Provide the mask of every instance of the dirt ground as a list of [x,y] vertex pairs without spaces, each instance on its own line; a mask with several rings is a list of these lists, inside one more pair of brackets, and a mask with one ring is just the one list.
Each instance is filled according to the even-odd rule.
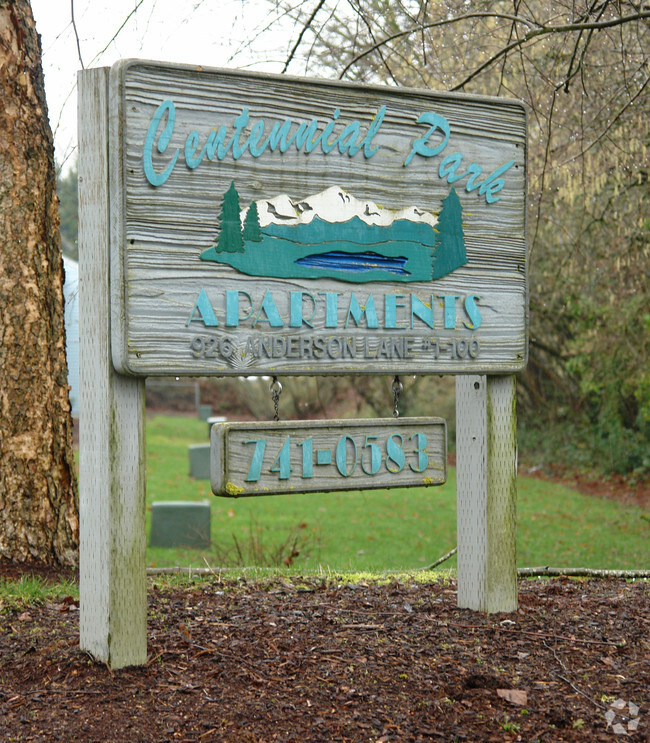
[[[0,741],[192,741],[256,742],[261,741],[472,741],[610,741],[621,737],[650,742],[650,582],[613,580],[522,580],[519,585],[519,609],[515,613],[488,615],[457,609],[455,581],[341,585],[334,577],[326,582],[313,578],[272,581],[266,584],[200,579],[186,589],[149,585],[149,661],[145,667],[112,671],[78,650],[78,607],[72,599],[0,613]],[[1,565],[0,575],[16,571]]]
[[[151,582],[148,593],[148,663],[144,667],[112,671],[78,649],[78,605],[70,598],[43,605],[0,611],[0,741],[171,742],[294,743],[438,741],[489,742],[650,741],[650,581],[533,579],[519,581],[519,609],[513,614],[485,615],[457,608],[455,580],[424,584],[413,581],[347,585],[335,579],[295,578],[267,583],[227,582],[212,576],[179,588]],[[636,485],[554,473],[553,477],[589,494],[649,508],[649,483]],[[17,578],[30,572],[50,581],[75,574],[44,568],[28,568],[0,561],[0,577]],[[531,473],[551,479],[550,473]]]

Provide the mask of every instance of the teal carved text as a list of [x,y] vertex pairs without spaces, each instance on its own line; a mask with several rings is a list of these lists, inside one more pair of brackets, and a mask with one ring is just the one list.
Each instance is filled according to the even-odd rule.
[[[350,122],[334,135],[341,109],[336,108],[329,122],[319,132],[320,122],[316,119],[294,122],[289,118],[274,123],[267,134],[267,122],[263,119],[256,120],[249,132],[245,133],[250,121],[249,108],[245,107],[233,120],[230,127],[224,124],[209,133],[202,144],[202,138],[197,130],[192,130],[186,139],[183,150],[186,166],[192,170],[200,166],[205,159],[223,161],[230,152],[233,160],[238,160],[248,151],[255,158],[259,158],[267,151],[285,153],[292,147],[309,154],[319,146],[324,155],[336,149],[340,154],[347,154],[350,158],[362,151],[366,160],[375,155],[379,148],[373,145],[373,140],[381,127],[387,107],[381,106],[371,120],[364,135],[362,135],[362,124],[358,119]],[[176,119],[176,109],[172,100],[168,99],[161,103],[153,116],[146,136],[143,157],[144,169],[148,182],[157,187],[164,184],[171,175],[180,154],[180,148],[176,149],[166,167],[159,173],[154,167],[154,147],[161,156],[167,152],[173,133]]]

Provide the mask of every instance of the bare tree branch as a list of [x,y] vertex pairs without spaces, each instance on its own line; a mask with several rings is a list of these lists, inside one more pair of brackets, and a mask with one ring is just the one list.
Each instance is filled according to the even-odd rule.
[[[614,27],[629,22],[650,18],[650,11],[644,11],[639,13],[621,17],[608,21],[584,23],[574,23],[540,27],[530,31],[521,39],[503,48],[486,61],[480,65],[461,82],[450,90],[461,89],[502,56],[508,53],[511,49],[524,44],[535,38],[556,33],[567,33],[572,31],[595,30]],[[523,23],[523,19],[518,19]]]
[[606,136],[614,125],[624,113],[628,109],[647,87],[650,82],[650,77],[648,77],[636,93],[625,104],[618,112],[606,128],[585,148],[579,153],[573,157],[559,164],[561,167],[568,164],[582,157]]
[[[505,72],[507,59],[507,55],[503,57],[501,69],[499,84],[497,92],[498,93],[504,85]],[[512,37],[516,32],[516,23],[514,20],[511,24],[510,29],[508,36],[508,43],[510,43]],[[515,15],[519,14],[518,13],[518,0],[514,0],[513,6],[514,6]]]
[[536,25],[522,18],[510,14],[506,14],[487,12],[470,13],[452,18],[443,19],[425,24],[419,24],[403,31],[395,33],[372,45],[356,56],[350,61],[339,75],[339,79],[342,79],[349,69],[362,59],[375,51],[380,47],[396,39],[429,29],[448,25],[472,18],[497,18],[519,22],[529,26],[536,26]]
[[544,188],[547,169],[550,161],[551,143],[553,130],[552,127],[553,114],[556,100],[557,91],[555,88],[552,92],[552,96],[548,118],[546,144],[542,169],[540,178],[539,195],[537,202],[537,206],[535,224],[535,232],[531,243],[530,250],[531,256],[534,251],[539,231],[541,220],[541,210],[544,193]]
[[[372,41],[376,41],[374,33],[370,24],[366,16],[362,11],[361,7],[357,5],[351,0],[350,0],[350,4],[353,9],[359,16],[366,27],[369,35]],[[378,49],[379,56],[389,76],[397,86],[399,84],[388,63],[380,46]]]
[[240,43],[230,55],[228,59],[228,63],[232,62],[237,56],[242,54],[246,50],[253,50],[259,39],[266,33],[277,23],[291,16],[292,12],[301,5],[302,0],[299,0],[298,5],[291,7],[276,7],[278,14],[267,20],[265,17],[265,25],[258,26],[254,33],[244,41]]
[[75,19],[74,0],[71,0],[71,21],[76,41],[78,55],[82,70],[86,68],[83,61],[82,56],[79,37]]
[[392,34],[373,44],[358,54],[347,64],[339,75],[339,79],[343,78],[347,71],[362,59],[392,41],[433,28],[445,26],[474,18],[486,18],[507,20],[527,26],[530,30],[522,37],[504,47],[479,66],[461,82],[452,88],[452,90],[461,89],[468,83],[496,61],[514,49],[528,42],[537,37],[558,33],[567,33],[572,31],[597,30],[618,26],[623,24],[650,18],[650,11],[645,10],[606,21],[582,22],[552,25],[540,25],[536,22],[514,14],[489,12],[469,13],[452,18],[447,18],[425,24],[418,24],[402,31]]
[[96,54],[91,61],[91,65],[106,51],[115,40],[126,25],[130,19],[138,10],[142,4],[143,4],[144,0],[138,0],[137,4],[129,14],[128,14],[123,22],[109,41],[104,47],[101,51]]
[[[575,62],[582,37],[583,31],[579,32],[566,76],[564,81],[558,84],[558,88],[564,86],[565,93],[569,93],[569,83],[578,73],[582,71],[583,64],[587,49],[592,39],[595,29],[591,29],[585,42],[582,47],[579,62],[574,72],[573,67]],[[598,11],[597,21],[601,18],[610,0],[606,0]],[[582,18],[585,19],[594,12],[596,4],[596,0]]]
[[330,12],[327,18],[324,23],[322,23],[320,28],[314,33],[314,38],[311,45],[310,49],[305,58],[308,65],[310,61],[312,54],[316,45],[322,38],[323,31],[335,15],[337,7],[336,5]]
[[314,20],[317,14],[324,4],[326,0],[319,0],[319,1],[308,20],[304,25],[286,61],[282,70],[282,74],[284,74],[295,55],[300,45],[305,34]]

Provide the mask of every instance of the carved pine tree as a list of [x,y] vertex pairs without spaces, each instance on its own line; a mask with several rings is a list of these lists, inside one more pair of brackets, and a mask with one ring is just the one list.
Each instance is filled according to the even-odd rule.
[[438,279],[450,273],[466,263],[467,259],[462,224],[462,207],[458,196],[453,186],[448,196],[444,198],[436,227],[438,234],[438,239],[434,248],[432,264],[432,279]]
[[253,201],[250,206],[247,212],[244,224],[243,233],[243,241],[262,242],[262,236],[257,206],[255,201]]
[[220,230],[215,248],[217,252],[244,252],[240,214],[239,196],[233,181],[224,195],[221,211],[219,219],[220,223]]

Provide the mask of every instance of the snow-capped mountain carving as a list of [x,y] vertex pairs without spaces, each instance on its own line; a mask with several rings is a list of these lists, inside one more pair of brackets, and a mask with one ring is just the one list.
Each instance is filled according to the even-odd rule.
[[[271,199],[259,199],[256,203],[261,228],[273,224],[284,224],[288,225],[309,224],[316,216],[329,223],[345,222],[356,217],[368,225],[387,226],[398,220],[406,220],[425,223],[435,228],[438,219],[430,212],[415,206],[398,209],[383,207],[372,201],[358,199],[338,186],[334,186],[315,194],[295,201],[285,194],[278,195]],[[244,208],[240,215],[243,224],[248,210]]]

